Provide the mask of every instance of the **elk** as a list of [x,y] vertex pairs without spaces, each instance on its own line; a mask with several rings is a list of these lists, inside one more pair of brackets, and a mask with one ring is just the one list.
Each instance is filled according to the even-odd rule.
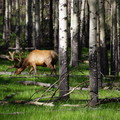
[[35,74],[37,73],[36,66],[42,66],[47,67],[51,69],[51,74],[54,72],[56,75],[56,65],[58,58],[58,56],[56,52],[52,50],[33,50],[33,52],[32,50],[24,60],[20,68],[18,68],[15,72],[16,75],[20,74],[20,73],[28,67],[32,67],[31,68],[29,72],[30,74],[34,69]]
[[21,65],[23,61],[23,60],[22,56],[23,52],[19,53],[17,53],[19,57],[15,57],[15,52],[14,51],[12,52],[9,51],[9,56],[6,58],[9,60],[15,63],[14,64],[14,65],[11,66],[7,69],[12,68],[17,68],[21,67]]

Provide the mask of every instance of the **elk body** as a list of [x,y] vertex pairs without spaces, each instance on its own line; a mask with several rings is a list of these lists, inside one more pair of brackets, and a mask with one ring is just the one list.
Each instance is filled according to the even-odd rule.
[[56,65],[58,58],[58,56],[56,52],[52,50],[33,50],[33,51],[29,53],[29,54],[24,60],[21,67],[16,70],[15,73],[15,74],[19,74],[28,67],[31,67],[30,72],[30,73],[34,70],[35,73],[37,73],[36,66],[44,66],[50,68],[52,70],[51,73],[52,75],[53,71],[56,75]]

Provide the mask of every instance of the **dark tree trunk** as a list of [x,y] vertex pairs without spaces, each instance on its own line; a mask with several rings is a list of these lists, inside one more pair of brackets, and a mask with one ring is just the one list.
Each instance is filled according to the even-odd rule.
[[112,31],[111,35],[112,33],[111,42],[111,75],[119,76],[118,75],[118,47],[117,32],[117,11],[116,6],[117,8],[116,4],[116,0],[112,0],[111,4],[111,8],[112,12],[111,10],[112,14],[112,28],[111,33]]
[[26,35],[26,46],[28,47],[32,47],[32,14],[31,10],[32,4],[32,0],[26,0],[26,33],[25,31]]
[[[97,16],[97,61],[98,75],[98,87],[101,88],[102,88],[102,82],[103,76],[101,72],[101,66],[102,68],[101,64],[101,60],[100,47],[100,26],[99,13]],[[97,10],[99,11],[99,6]],[[99,4],[99,3],[98,2],[98,4]]]
[[40,35],[40,0],[35,0],[35,34],[36,48],[39,49],[41,48],[40,38],[41,40]]
[[50,13],[49,26],[49,34],[50,46],[53,46],[53,0],[50,0]]
[[58,17],[58,3],[59,1],[58,0],[54,0],[54,10],[55,8],[54,13],[54,50],[58,53],[59,42],[58,39],[58,30],[59,26]]
[[99,13],[100,27],[100,47],[101,61],[101,73],[104,75],[108,75],[109,71],[108,64],[108,56],[106,47],[105,32],[105,9],[104,4],[105,4],[104,0],[99,0]]

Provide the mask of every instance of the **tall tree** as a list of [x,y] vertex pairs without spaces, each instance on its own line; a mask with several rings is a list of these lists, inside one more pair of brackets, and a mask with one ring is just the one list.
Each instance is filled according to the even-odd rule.
[[97,34],[97,14],[96,16],[97,8],[97,1],[95,0],[88,0],[89,4],[90,17],[90,21],[89,32],[90,30],[89,37],[89,61],[90,75],[90,79],[89,77],[90,81],[90,101],[89,105],[91,106],[95,106],[97,104],[98,100],[98,78],[97,63],[97,46],[96,48],[97,44],[96,46]]
[[58,45],[59,47],[58,42],[58,29],[59,25],[58,16],[58,4],[59,0],[54,0],[54,49],[57,53],[58,51]]
[[[117,1],[117,32],[118,46],[118,61],[120,61],[120,1],[118,0]],[[118,69],[120,72],[120,62],[118,62]]]
[[20,44],[20,5],[19,7],[20,3],[19,5],[19,0],[16,0],[16,52],[19,52]]
[[4,18],[4,22],[3,35],[3,39],[5,40],[5,44],[8,48],[9,45],[10,39],[10,33],[9,22],[10,24],[9,19],[9,0],[5,0],[5,5],[4,3],[5,7],[5,11]]
[[[103,75],[101,73],[101,66],[102,68],[101,63],[101,59],[100,46],[100,21],[99,16],[100,18],[99,13],[99,6],[97,9],[98,13],[97,11],[98,15],[97,13],[97,61],[98,75],[98,87],[101,88],[102,87],[102,83]],[[98,6],[99,4],[99,0],[98,1]]]
[[33,29],[32,36],[32,45],[36,50],[36,30],[35,25],[36,27],[35,21],[35,17],[36,19],[35,14],[35,0],[33,0],[32,3],[32,19],[33,17],[32,22],[32,31]]
[[81,4],[80,13],[80,24],[79,22],[80,28],[80,34],[79,47],[79,52],[80,50],[79,55],[79,60],[81,57],[81,52],[82,54],[81,50],[82,52],[83,42],[83,34],[84,30],[85,18],[85,4],[86,0],[81,0]]
[[117,11],[116,6],[117,8],[116,0],[111,0],[111,6],[112,20],[112,26],[111,30],[112,34],[111,41],[111,75],[116,75],[117,77],[118,73],[118,47],[117,32]]
[[12,11],[12,0],[9,0],[9,6],[8,10],[9,16],[8,14],[9,20],[9,34],[11,34],[11,23]]
[[78,60],[78,47],[79,33],[79,22],[78,24],[79,16],[79,0],[72,0],[71,3],[71,60],[70,65],[74,67],[78,66],[79,61]]
[[50,0],[50,4],[49,13],[50,13],[49,18],[50,16],[49,23],[49,39],[50,37],[49,41],[50,40],[49,44],[50,42],[50,46],[53,46],[53,0]]
[[85,15],[84,21],[83,34],[83,46],[85,47],[89,47],[89,10],[88,1],[86,0],[85,5],[85,11],[84,15],[85,13],[84,17]]
[[35,0],[35,30],[36,36],[35,34],[36,38],[35,36],[36,40],[35,38],[36,43],[36,47],[39,48],[40,48],[40,0]]
[[59,78],[60,82],[59,83],[60,97],[63,99],[68,99],[69,97],[69,95],[65,96],[65,93],[66,95],[69,91],[69,81],[68,66],[68,59],[67,61],[68,56],[67,45],[68,47],[67,43],[68,45],[67,40],[67,0],[59,0]]
[[32,11],[31,13],[32,0],[26,0],[26,30],[25,34],[26,32],[25,38],[26,36],[25,40],[26,38],[26,43],[27,47],[31,47],[32,45]]
[[101,60],[100,59],[101,63],[101,72],[103,75],[107,75],[108,73],[108,59],[106,46],[106,42],[105,37],[106,39],[105,34],[105,6],[104,8],[105,1],[103,0],[99,0],[99,12],[98,10],[99,14],[100,26],[100,46]]

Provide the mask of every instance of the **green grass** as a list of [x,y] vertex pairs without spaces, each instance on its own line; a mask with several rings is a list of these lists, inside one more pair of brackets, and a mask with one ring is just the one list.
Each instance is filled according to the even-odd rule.
[[[54,102],[55,106],[53,107],[38,106],[34,105],[20,104],[14,104],[10,103],[4,104],[0,104],[0,120],[119,120],[120,118],[120,103],[112,103],[102,104],[94,108],[89,108],[91,107],[86,106],[88,101],[90,98],[89,91],[76,90],[71,93],[70,98],[68,101],[64,101]],[[30,75],[28,74],[28,70],[24,71],[27,74],[23,75],[18,75],[17,77],[14,75],[0,75],[0,100],[5,100],[6,96],[8,96],[14,94],[16,95],[9,99],[6,100],[8,101],[23,100],[32,100],[38,97],[40,97],[47,88],[42,87],[33,85],[29,85],[27,86],[19,83],[18,81],[34,81],[39,82],[50,83],[52,84],[59,79],[58,77],[44,76],[42,75],[45,74],[50,74],[50,69],[43,67],[38,67],[38,73],[41,74],[34,77],[34,75]],[[83,82],[90,79],[87,76],[89,75],[88,64],[82,63],[81,62],[79,67],[73,68],[70,67],[70,87],[74,87]],[[101,89],[100,91],[99,89],[99,97],[100,99],[116,97],[120,97],[120,92],[116,90],[105,90]],[[5,71],[14,72],[15,70],[16,69],[11,69],[7,70],[8,66],[11,66],[13,63],[9,61],[5,60],[0,60],[0,71]],[[39,101],[45,102],[49,100],[49,98],[53,93],[56,89],[52,88],[49,92],[45,94],[44,98],[43,98]],[[79,107],[66,107],[61,105],[66,104],[79,105]],[[28,78],[24,78],[24,76],[31,76]],[[60,95],[57,91],[56,96]],[[58,71],[58,65],[57,67],[57,73]],[[88,82],[87,85],[89,84]]]
[[[80,120],[78,119],[85,120],[119,120],[120,108],[119,110],[120,103],[112,103],[100,105],[95,108],[90,108],[86,106],[87,102],[86,100],[90,99],[89,98],[89,91],[79,91],[75,90],[71,95],[71,99],[65,102],[56,102],[54,107],[37,106],[33,105],[13,104],[6,104],[0,105],[0,119],[3,120]],[[36,90],[41,90],[36,94],[31,98],[33,99],[40,96],[43,92],[46,89],[41,87],[32,85],[30,86],[26,86],[18,83],[17,81],[23,80],[27,80],[28,79],[18,78],[9,78],[9,76],[3,76],[0,78],[2,78],[0,82],[0,98],[1,100],[5,98],[5,96],[11,95],[12,93],[16,93],[16,95],[9,101],[16,100],[29,100],[31,96]],[[120,96],[120,92],[115,90],[100,90],[99,93],[100,98],[111,97],[116,97]],[[29,80],[44,82],[50,82],[51,80],[51,83],[55,81],[55,78],[53,77],[49,78],[49,77],[41,78],[29,78]],[[78,107],[67,107],[61,106],[64,104],[74,104],[81,105]],[[71,85],[77,84],[78,82],[75,78],[71,79]],[[51,96],[52,94],[51,90],[50,92],[45,96]],[[55,90],[53,89],[52,89],[53,92]],[[40,100],[43,101],[44,101],[44,99]],[[74,83],[74,84],[72,83],[73,81]]]
[[0,119],[3,120],[80,120],[78,119],[85,120],[118,120],[120,119],[119,114],[120,114],[119,107],[112,103],[113,104],[109,104],[106,106],[100,106],[96,108],[80,107],[60,107],[62,106],[48,107],[37,106],[29,105],[18,105],[10,104],[0,106]]

